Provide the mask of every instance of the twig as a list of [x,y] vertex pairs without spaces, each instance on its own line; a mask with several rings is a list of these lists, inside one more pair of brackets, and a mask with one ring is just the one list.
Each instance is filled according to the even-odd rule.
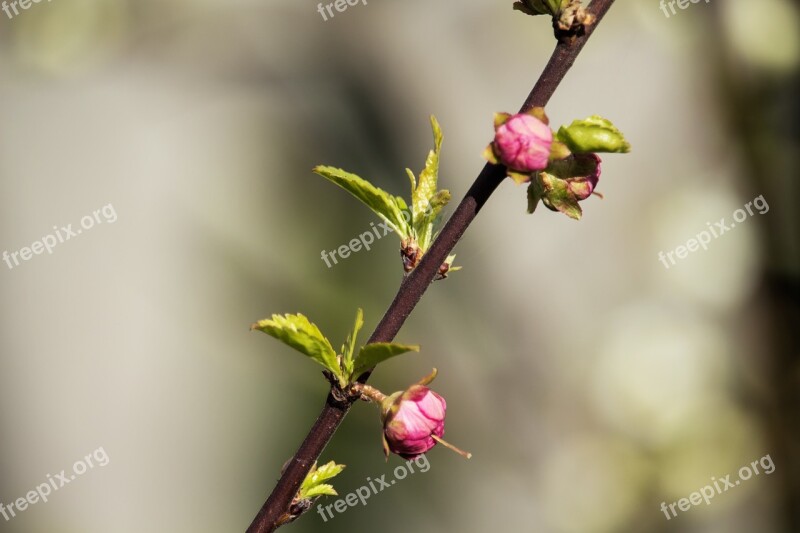
[[[395,298],[370,338],[368,343],[392,341],[437,274],[441,265],[453,249],[479,211],[506,175],[504,167],[487,163],[431,247],[413,271],[403,280]],[[330,393],[321,413],[295,455],[290,459],[273,491],[248,529],[246,533],[270,533],[276,529],[281,518],[285,514],[305,477],[358,397],[341,400],[341,394]],[[558,43],[549,61],[522,107],[521,112],[537,106],[545,106],[571,67],[588,39],[605,14],[613,4],[615,0],[593,0],[586,10],[595,17],[594,23],[586,29],[584,34]],[[364,383],[368,379],[370,371],[359,377],[359,382]]]

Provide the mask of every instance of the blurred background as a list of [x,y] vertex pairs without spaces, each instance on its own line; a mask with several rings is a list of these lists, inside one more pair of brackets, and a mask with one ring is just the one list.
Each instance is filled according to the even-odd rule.
[[[396,194],[408,195],[405,166],[419,172],[432,142],[427,116],[436,114],[445,132],[440,182],[459,201],[482,166],[481,152],[492,136],[492,112],[517,110],[549,57],[554,43],[548,21],[511,11],[511,0],[443,2],[369,0],[324,21],[313,1],[57,0],[35,4],[11,18],[0,11],[0,250],[15,251],[111,203],[119,220],[102,224],[12,269],[0,263],[0,503],[9,504],[101,446],[110,459],[11,520],[0,519],[1,532],[244,532],[325,402],[327,387],[316,365],[248,325],[275,312],[304,312],[339,346],[359,305],[366,313],[365,339],[389,304],[402,278],[398,239],[389,235],[328,269],[320,256],[369,230],[376,217],[344,192],[309,172],[316,163],[344,167]],[[525,189],[507,181],[496,192],[456,249],[463,270],[432,286],[397,338],[422,345],[422,353],[387,362],[370,382],[386,392],[402,389],[438,366],[435,389],[449,401],[448,439],[475,454],[468,462],[438,446],[428,454],[431,466],[325,523],[315,511],[286,527],[286,531],[542,531],[555,533],[800,531],[800,217],[798,213],[798,83],[800,11],[790,0],[711,0],[665,15],[655,0],[616,2],[547,108],[554,126],[598,113],[614,121],[633,145],[632,154],[605,156],[599,197],[586,200],[581,223],[543,209],[527,216]],[[321,458],[348,465],[334,484],[343,496],[403,463],[395,456],[383,462],[377,409],[357,404]],[[776,467],[670,520],[659,509],[768,454]],[[769,207],[668,269],[657,259],[761,194]]]

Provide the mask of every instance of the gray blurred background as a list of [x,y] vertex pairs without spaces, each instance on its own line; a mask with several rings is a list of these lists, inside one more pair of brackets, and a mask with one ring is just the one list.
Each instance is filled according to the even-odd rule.
[[[224,532],[245,530],[273,487],[282,464],[293,454],[324,402],[327,387],[316,366],[248,325],[275,312],[304,312],[339,346],[359,305],[366,313],[365,339],[390,302],[402,277],[397,238],[388,236],[328,269],[319,256],[368,230],[376,216],[309,170],[318,163],[346,167],[396,194],[408,195],[404,167],[419,171],[432,144],[427,116],[436,114],[445,132],[440,183],[459,201],[483,164],[480,154],[492,136],[492,112],[518,110],[554,46],[548,21],[511,11],[511,1],[368,1],[324,21],[313,1],[55,0],[36,4],[11,19],[0,11],[0,250],[15,251],[111,203],[119,220],[102,224],[11,270],[0,262],[0,501],[7,505],[101,446],[111,459],[10,520],[0,519],[0,532]],[[800,13],[790,0],[711,0],[665,16],[655,0],[615,4],[547,108],[554,126],[597,113],[614,120],[633,145],[632,154],[605,156],[599,198],[586,200],[581,223],[544,209],[526,216],[525,189],[507,181],[498,189],[456,250],[463,271],[433,285],[397,339],[422,345],[422,352],[384,364],[371,383],[388,393],[439,367],[435,389],[448,400],[447,438],[475,455],[469,462],[438,447],[428,454],[432,466],[325,523],[314,511],[286,531],[542,531],[558,533],[800,531],[800,326],[797,103]],[[342,496],[402,463],[383,460],[377,411],[366,403],[355,407],[321,458],[349,465],[334,484]],[[770,207],[667,270],[657,258],[761,194]],[[760,475],[669,521],[659,509],[768,454],[775,473]]]

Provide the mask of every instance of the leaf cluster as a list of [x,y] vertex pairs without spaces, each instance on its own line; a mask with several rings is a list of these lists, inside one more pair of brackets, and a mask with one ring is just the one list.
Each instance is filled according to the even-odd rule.
[[381,363],[397,355],[408,352],[419,352],[419,346],[394,343],[370,343],[362,346],[356,351],[358,333],[363,326],[363,310],[358,308],[354,325],[338,354],[328,339],[323,335],[318,327],[302,314],[273,315],[252,325],[250,329],[257,329],[283,342],[327,369],[337,380],[340,387],[344,389],[361,375]]

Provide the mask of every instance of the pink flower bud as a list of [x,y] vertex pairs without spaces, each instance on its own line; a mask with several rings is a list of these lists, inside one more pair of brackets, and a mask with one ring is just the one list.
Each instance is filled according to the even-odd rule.
[[547,167],[553,139],[553,135],[548,125],[530,114],[524,113],[511,116],[507,121],[496,127],[493,149],[499,161],[511,170],[523,173],[528,173],[543,169]]
[[387,452],[391,452],[407,459],[411,459],[430,450],[438,442],[433,438],[443,436],[446,407],[446,400],[439,395],[423,385],[413,385],[404,392],[394,394],[386,398],[383,406],[384,446]]

